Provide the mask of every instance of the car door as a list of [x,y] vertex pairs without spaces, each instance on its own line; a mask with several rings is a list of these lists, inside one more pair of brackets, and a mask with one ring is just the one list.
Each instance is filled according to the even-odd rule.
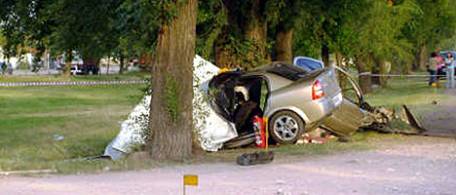
[[365,110],[361,109],[360,106],[363,101],[363,97],[360,88],[347,72],[337,66],[338,73],[343,75],[347,80],[347,86],[351,87],[351,91],[344,90],[344,85],[342,86],[343,90],[342,92],[344,96],[342,104],[337,108],[335,110],[330,117],[326,118],[323,123],[322,127],[338,135],[343,136],[348,136],[356,131],[365,124],[368,114]]

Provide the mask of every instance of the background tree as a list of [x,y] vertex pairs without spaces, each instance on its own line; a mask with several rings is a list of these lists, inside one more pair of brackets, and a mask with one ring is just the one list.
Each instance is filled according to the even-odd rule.
[[304,26],[306,22],[306,16],[308,16],[308,12],[306,12],[307,5],[306,1],[280,0],[278,1],[268,1],[267,9],[268,17],[267,15],[268,23],[268,36],[269,40],[273,40],[271,45],[273,46],[271,53],[272,59],[275,61],[284,61],[292,64],[293,55],[293,51],[294,33],[298,25]]
[[232,67],[241,66],[245,68],[251,68],[266,63],[269,59],[267,36],[267,0],[254,0],[250,1],[234,0],[223,0],[223,9],[225,9],[227,20],[226,25],[223,26],[221,32],[217,38],[214,46],[215,50],[215,63],[221,67]]
[[76,51],[82,58],[85,63],[97,64],[102,57],[111,53],[115,45],[116,41],[113,32],[113,19],[115,15],[115,11],[120,4],[117,0],[99,2],[87,0],[60,0],[50,5],[45,9],[48,15],[48,19],[54,24],[50,34],[50,48],[55,52],[60,53],[65,52],[67,57],[67,64],[72,62],[72,51]]
[[421,11],[413,13],[413,17],[407,27],[403,29],[404,36],[413,44],[413,53],[415,57],[413,65],[413,70],[424,70],[429,57],[429,53],[441,47],[440,44],[446,40],[451,39],[454,35],[456,27],[456,11],[455,13],[456,6],[452,0],[415,0]]
[[[387,73],[387,62],[391,62],[399,64],[409,62],[411,58],[410,53],[411,46],[407,41],[402,34],[401,29],[410,21],[412,14],[418,11],[418,9],[412,0],[404,0],[399,4],[391,5],[386,1],[381,1],[367,0],[367,6],[364,6],[366,10],[363,14],[353,18],[352,22],[348,22],[342,29],[349,29],[351,35],[348,40],[348,44],[344,44],[346,53],[350,57],[354,58],[355,65],[359,73],[370,72],[385,74]],[[368,76],[360,76],[359,81],[361,88],[367,93],[371,91],[371,87],[372,77]],[[386,79],[381,82],[376,84],[386,85]]]
[[42,13],[43,8],[49,5],[50,1],[46,0],[38,0],[34,1],[30,0],[21,0],[15,1],[5,0],[1,0],[0,3],[2,6],[0,13],[0,32],[5,38],[5,43],[3,46],[3,51],[7,58],[18,55],[25,52],[24,48],[33,48],[37,50],[37,54],[39,55],[43,53],[46,47],[47,42],[46,37],[49,33],[51,24],[46,19],[46,15]]

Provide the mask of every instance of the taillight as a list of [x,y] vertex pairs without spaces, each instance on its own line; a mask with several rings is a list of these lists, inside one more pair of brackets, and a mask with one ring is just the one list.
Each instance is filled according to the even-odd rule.
[[324,95],[323,88],[320,81],[318,80],[317,80],[313,83],[312,88],[312,100],[317,100],[323,97]]

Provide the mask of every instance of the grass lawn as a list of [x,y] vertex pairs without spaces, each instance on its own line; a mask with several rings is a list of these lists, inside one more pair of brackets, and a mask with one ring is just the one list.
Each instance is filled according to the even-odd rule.
[[[0,170],[47,169],[59,169],[63,160],[91,156],[100,155],[106,145],[119,132],[119,122],[127,117],[129,112],[142,97],[144,85],[115,85],[117,86],[57,87],[26,87],[0,88]],[[64,140],[56,141],[59,136],[63,136]]]
[[[436,101],[438,102],[445,99],[450,97],[444,93],[444,88],[433,88],[428,86],[424,78],[420,78],[404,79],[396,78],[398,79],[391,79],[388,84],[388,87],[376,89],[374,93],[366,95],[366,101],[370,103],[374,106],[385,106],[389,108],[399,109],[403,104],[407,105],[418,118],[422,117],[424,113],[431,111],[433,109],[432,101]],[[441,84],[444,85],[443,80]]]
[[[119,122],[125,118],[136,103],[142,98],[144,85],[119,85],[114,86],[58,87],[22,87],[0,88],[0,171],[40,169],[55,169],[63,173],[70,173],[91,171],[135,169],[161,165],[151,161],[140,161],[133,159],[124,159],[116,162],[77,160],[82,157],[101,155],[108,142],[113,139],[119,130]],[[375,105],[383,105],[389,107],[398,107],[403,104],[407,104],[418,113],[422,113],[430,109],[431,101],[446,98],[442,89],[428,88],[426,84],[413,82],[408,80],[394,79],[386,89],[379,89],[375,92],[366,96],[367,101]],[[313,144],[272,147],[279,157],[305,156],[375,148],[371,141],[385,138],[392,139],[399,139],[401,135],[385,135],[370,132],[355,134],[353,142],[347,143],[331,142],[323,145]],[[254,151],[256,149],[239,149],[222,151],[214,153],[203,153],[190,160],[189,163],[200,163],[225,161],[234,162],[235,157],[244,152]],[[52,77],[0,77],[0,81],[38,81],[44,78],[59,80],[63,78],[50,76]],[[138,78],[137,75],[132,75],[119,77],[113,75],[100,77],[83,77],[69,78],[73,80],[85,80],[124,79],[129,77]],[[54,139],[62,135],[64,140],[58,141]]]
[[130,80],[145,79],[149,78],[149,73],[139,72],[130,72],[120,75],[116,74],[108,75],[80,75],[65,77],[58,75],[47,75],[25,76],[12,76],[6,75],[0,76],[0,82],[44,82],[46,81],[50,82],[65,81],[93,81],[104,80],[102,81],[111,80]]

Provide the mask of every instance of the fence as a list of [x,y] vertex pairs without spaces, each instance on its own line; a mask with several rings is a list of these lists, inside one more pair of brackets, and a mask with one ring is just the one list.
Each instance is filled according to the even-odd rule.
[[124,80],[120,81],[52,81],[46,82],[48,81],[32,82],[0,82],[0,87],[22,87],[41,86],[84,86],[105,85],[116,85],[137,84],[145,84],[149,81],[143,80]]

